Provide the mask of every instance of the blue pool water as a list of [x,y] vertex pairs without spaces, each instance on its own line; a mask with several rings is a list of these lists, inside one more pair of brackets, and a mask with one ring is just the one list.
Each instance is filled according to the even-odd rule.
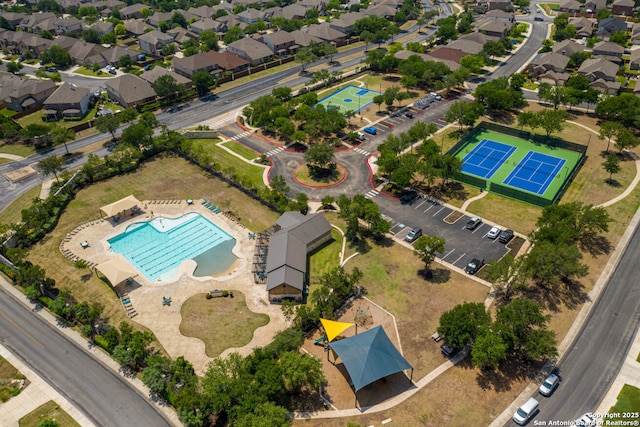
[[189,213],[181,217],[173,219],[161,218],[155,218],[151,221],[135,223],[127,227],[125,232],[108,240],[111,250],[122,255],[139,271],[152,282],[160,278],[164,281],[172,279],[177,273],[179,265],[185,260],[194,259],[198,265],[194,274],[198,276],[205,276],[223,272],[230,268],[237,258],[233,255],[232,250],[236,243],[235,239],[202,216],[196,213]]

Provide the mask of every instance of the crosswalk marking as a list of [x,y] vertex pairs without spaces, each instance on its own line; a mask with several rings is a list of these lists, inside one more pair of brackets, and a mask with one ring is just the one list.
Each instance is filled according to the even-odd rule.
[[372,189],[366,193],[364,197],[368,199],[371,199],[375,197],[380,194],[380,192],[376,190]]
[[237,116],[239,115],[239,111],[223,119],[217,121],[211,124],[210,126],[214,128],[214,129],[236,120]]
[[276,148],[271,150],[265,153],[266,156],[270,157],[282,151],[284,151],[284,148],[282,147],[278,147]]
[[356,147],[352,150],[358,153],[363,155],[368,156],[371,154],[370,152]]
[[229,137],[229,139],[237,141],[238,140],[247,136],[251,134],[250,132],[246,131],[245,132],[238,134],[234,136]]

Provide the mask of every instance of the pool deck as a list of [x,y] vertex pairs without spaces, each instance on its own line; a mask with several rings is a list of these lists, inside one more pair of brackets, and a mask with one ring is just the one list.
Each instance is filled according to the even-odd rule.
[[[235,351],[243,355],[251,354],[253,348],[264,346],[271,342],[275,334],[288,326],[279,305],[272,305],[268,301],[265,285],[254,284],[251,266],[255,241],[248,238],[248,230],[222,214],[215,214],[195,200],[192,206],[183,201],[160,203],[141,202],[142,213],[132,216],[124,217],[117,223],[106,219],[91,222],[80,226],[66,236],[60,246],[60,250],[71,260],[78,258],[86,261],[92,268],[119,255],[110,252],[107,239],[123,232],[129,224],[151,219],[151,214],[168,218],[181,216],[189,212],[197,212],[237,240],[233,253],[239,258],[228,272],[214,277],[195,277],[191,275],[196,265],[192,260],[184,261],[176,279],[168,282],[147,280],[141,273],[135,277],[132,285],[119,284],[116,288],[119,293],[126,293],[136,314],[132,320],[150,329],[171,357],[183,356],[192,363],[197,374],[203,375],[207,365],[213,359],[206,356],[204,343],[200,339],[183,336],[179,329],[182,318],[180,312],[182,304],[193,295],[219,289],[242,292],[246,297],[247,306],[253,312],[267,314],[271,320],[268,324],[255,330],[253,338],[248,344],[240,348],[231,348],[224,351],[221,358]],[[163,297],[171,298],[171,305],[162,305]],[[81,246],[85,242],[89,243],[87,247]]]

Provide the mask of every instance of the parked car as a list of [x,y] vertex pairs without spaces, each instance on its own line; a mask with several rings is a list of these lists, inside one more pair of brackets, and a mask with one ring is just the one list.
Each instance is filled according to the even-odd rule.
[[365,132],[372,135],[376,135],[377,134],[377,130],[376,128],[371,126],[366,126],[368,127],[364,127],[363,130]]
[[146,56],[145,54],[139,53],[137,56],[137,60],[140,61],[144,61],[146,60]]
[[149,64],[145,65],[143,69],[145,70],[143,71],[148,71],[152,69],[154,64]]
[[414,116],[415,116],[413,112],[409,112],[405,113],[405,116],[409,118],[414,118]]
[[502,231],[500,227],[496,226],[495,226],[490,229],[491,230],[487,233],[487,237],[490,239],[496,239]]
[[109,73],[113,75],[116,75],[117,73],[115,69],[116,68],[111,68],[113,69],[108,70]]
[[514,236],[514,232],[510,229],[506,229],[500,233],[499,238],[498,236],[498,241],[505,244],[509,242]]
[[431,98],[437,101],[438,101],[442,100],[442,97],[438,94],[434,92],[431,92],[429,95]]
[[539,408],[539,402],[535,398],[531,397],[515,412],[512,418],[516,423],[520,425],[524,425],[529,422],[532,417],[538,412]]
[[405,238],[405,241],[412,243],[422,235],[422,231],[421,228],[417,227],[409,231]]
[[441,352],[447,357],[451,357],[455,352],[455,350],[453,348],[446,344],[443,344],[441,347]]
[[57,68],[58,67],[48,67],[47,70],[47,72],[56,72],[58,71]]
[[560,378],[555,374],[553,373],[549,375],[539,387],[539,393],[544,396],[548,397],[552,394],[555,389],[559,384]]
[[535,16],[534,21],[544,21],[544,19],[543,18],[539,16]]
[[366,137],[364,133],[362,132],[357,132],[357,138],[359,141],[363,141],[366,140]]
[[412,204],[414,200],[418,198],[419,196],[418,192],[414,190],[410,190],[402,195],[400,199],[401,204]]
[[464,269],[465,272],[469,274],[473,275],[479,271],[480,269],[484,264],[484,260],[481,260],[477,258],[473,258],[472,260],[468,262]]
[[579,426],[595,426],[596,424],[596,420],[593,414],[591,413],[587,413],[583,415],[580,418],[575,421],[574,425]]
[[468,222],[467,221],[466,228],[470,230],[474,230],[479,225],[482,223],[482,219],[480,217],[474,216]]

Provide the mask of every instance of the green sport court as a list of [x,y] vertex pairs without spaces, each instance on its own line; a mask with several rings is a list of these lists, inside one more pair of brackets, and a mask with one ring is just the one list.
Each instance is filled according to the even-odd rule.
[[345,114],[349,111],[358,112],[372,104],[374,97],[380,94],[380,92],[352,85],[348,85],[343,88],[319,100],[316,105],[320,104],[327,108],[333,106],[338,107],[343,114]]
[[[452,154],[462,160],[461,181],[474,185],[478,184],[490,191],[533,204],[542,205],[554,203],[564,186],[573,175],[573,171],[579,164],[584,155],[583,153],[552,146],[532,142],[513,136],[481,128]],[[470,175],[479,179],[465,179],[464,175]]]

